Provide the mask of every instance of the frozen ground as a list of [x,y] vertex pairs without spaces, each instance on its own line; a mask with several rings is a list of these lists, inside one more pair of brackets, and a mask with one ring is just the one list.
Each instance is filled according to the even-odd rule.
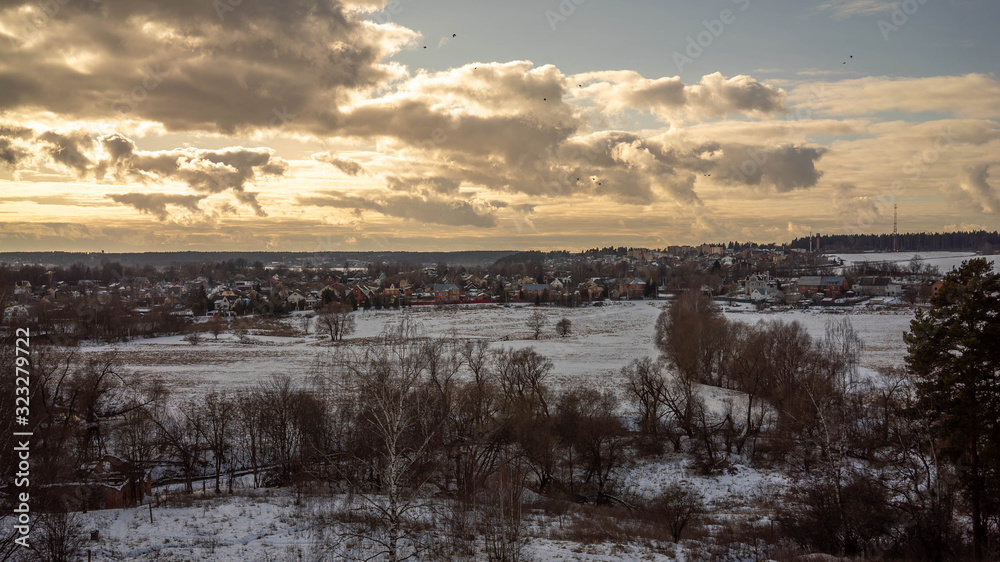
[[[966,260],[977,256],[971,252],[888,252],[886,253],[834,254],[830,256],[842,259],[847,266],[866,261],[890,262],[906,267],[918,255],[925,264],[938,267],[943,275],[959,265]],[[996,256],[984,256],[996,268]]]
[[[531,346],[554,363],[550,382],[559,387],[583,379],[604,387],[615,387],[620,369],[636,358],[658,354],[653,344],[654,325],[664,301],[635,301],[572,309],[525,306],[460,308],[415,307],[406,311],[356,312],[357,332],[344,341],[356,343],[379,334],[382,330],[399,322],[403,313],[416,324],[422,334],[435,337],[484,338],[494,347],[522,348]],[[230,334],[221,334],[217,341],[208,333],[205,341],[194,347],[177,336],[137,340],[114,346],[129,368],[140,374],[162,377],[178,396],[218,389],[245,387],[278,374],[287,374],[304,383],[323,370],[320,366],[330,350],[329,342],[312,333],[298,337],[251,336],[252,343],[242,343]],[[847,314],[866,345],[861,367],[872,370],[901,363],[905,350],[901,336],[908,328],[912,312],[883,311]],[[842,316],[819,311],[757,312],[748,307],[724,307],[728,319],[752,323],[764,320],[799,321],[814,337],[823,338],[828,320]],[[548,322],[539,340],[534,340],[526,322],[534,311],[540,309]],[[573,323],[569,337],[558,337],[553,325],[564,316]],[[81,347],[84,352],[106,351],[112,347],[103,345]]]
[[[329,498],[296,505],[293,490],[245,490],[241,496],[194,500],[190,505],[153,508],[154,523],[149,523],[149,507],[74,515],[84,530],[101,529],[101,541],[86,543],[99,560],[310,560],[315,539],[312,515],[318,502],[331,502]],[[580,380],[608,388],[618,387],[619,370],[635,358],[657,354],[652,342],[655,322],[664,302],[637,301],[571,309],[488,306],[456,309],[414,308],[404,312],[427,336],[485,338],[494,347],[534,347],[553,362],[552,384],[565,388]],[[245,387],[275,374],[289,374],[306,383],[331,347],[312,332],[298,337],[251,336],[254,343],[242,343],[230,334],[221,334],[217,341],[209,334],[204,342],[194,347],[177,336],[139,340],[116,346],[127,366],[139,373],[164,377],[180,398],[214,389]],[[637,462],[621,468],[615,476],[625,492],[647,496],[675,481],[700,491],[713,514],[737,516],[762,498],[776,498],[790,483],[781,473],[756,470],[736,463],[726,474],[710,477],[697,475],[688,457],[668,454],[657,460]],[[526,548],[536,560],[684,560],[684,550],[651,549],[633,542],[585,544],[562,540],[540,532]],[[861,364],[867,370],[900,363],[905,351],[902,339],[913,312],[871,312],[847,314],[867,346]],[[752,323],[764,320],[798,321],[815,337],[823,337],[828,320],[842,316],[819,311],[757,312],[748,306],[726,307],[724,313],[728,319]],[[357,332],[349,340],[358,344],[400,321],[400,311],[356,312]],[[541,310],[548,322],[541,339],[533,340],[526,320],[536,310]],[[569,337],[556,336],[553,325],[564,316],[573,323]],[[737,397],[721,389],[707,389],[710,404]],[[85,353],[109,350],[109,346],[93,345],[80,348]],[[536,520],[537,524],[557,525],[556,520]],[[293,327],[302,325],[297,319],[288,321]]]

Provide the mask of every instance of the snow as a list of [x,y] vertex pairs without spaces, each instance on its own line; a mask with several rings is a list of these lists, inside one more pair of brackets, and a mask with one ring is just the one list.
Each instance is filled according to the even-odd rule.
[[[492,348],[534,348],[554,364],[549,383],[560,389],[585,383],[621,392],[620,370],[634,359],[658,354],[653,342],[655,320],[662,310],[664,301],[632,301],[571,309],[527,306],[415,307],[401,311],[356,312],[357,332],[347,338],[347,345],[361,343],[399,322],[404,315],[425,336],[488,340]],[[101,529],[101,540],[85,544],[101,559],[170,560],[219,560],[310,559],[315,538],[312,513],[331,498],[308,498],[298,506],[293,490],[243,490],[237,495],[203,500],[197,493],[191,504],[153,507],[154,523],[150,524],[148,507],[75,514],[85,530]],[[86,345],[80,349],[87,353],[116,350],[126,365],[140,375],[163,377],[179,399],[218,389],[233,389],[251,385],[277,374],[286,374],[307,385],[331,348],[325,337],[314,332],[292,336],[251,335],[252,343],[242,343],[231,333],[220,334],[217,342],[210,333],[196,346],[178,336],[144,339],[117,345]],[[618,470],[616,482],[628,483],[625,492],[648,497],[674,481],[697,488],[713,513],[739,515],[762,498],[774,498],[791,483],[783,474],[735,463],[722,475],[701,476],[694,470],[690,457],[666,454],[660,458],[633,463]],[[902,340],[913,311],[875,311],[858,307],[833,314],[817,310],[770,312],[743,306],[725,306],[725,318],[750,323],[766,320],[797,321],[814,337],[823,338],[828,320],[848,317],[866,345],[861,361],[862,375],[873,376],[877,369],[900,364],[906,352]],[[665,560],[685,558],[682,548],[672,557],[637,544],[596,543],[584,545],[543,535],[531,539],[527,553],[540,560]],[[704,387],[702,393],[713,410],[742,397],[733,391]],[[540,339],[534,340],[527,319],[539,310],[547,321]],[[568,337],[557,336],[553,326],[563,316],[572,322]],[[301,318],[287,320],[288,326],[301,328]]]
[[[938,267],[943,275],[954,268],[960,266],[963,261],[979,256],[972,252],[886,252],[884,253],[840,254],[831,254],[830,256],[843,260],[845,266],[850,266],[860,262],[883,262],[896,263],[904,267],[908,266],[915,257],[921,258],[924,264]],[[996,270],[996,256],[983,256],[993,264],[994,270]]]

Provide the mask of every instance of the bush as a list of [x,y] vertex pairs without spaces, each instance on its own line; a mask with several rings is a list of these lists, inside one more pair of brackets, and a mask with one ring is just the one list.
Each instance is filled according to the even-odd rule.
[[567,318],[563,318],[555,325],[556,332],[559,336],[564,337],[570,334],[571,325],[571,321]]

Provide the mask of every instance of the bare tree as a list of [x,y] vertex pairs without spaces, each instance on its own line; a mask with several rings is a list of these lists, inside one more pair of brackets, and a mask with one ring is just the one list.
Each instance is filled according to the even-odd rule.
[[340,303],[329,303],[323,310],[317,318],[317,325],[319,329],[329,334],[332,343],[336,341],[342,341],[344,337],[353,333],[356,327],[356,323],[350,306]]
[[677,482],[673,482],[663,487],[657,496],[649,502],[648,507],[658,518],[662,519],[667,526],[675,543],[680,542],[684,530],[703,513],[705,509],[703,500],[698,492]]
[[343,373],[347,390],[355,396],[359,427],[358,431],[369,438],[371,450],[370,467],[377,475],[380,494],[363,496],[368,509],[381,528],[368,528],[359,533],[363,539],[377,545],[377,555],[393,562],[411,557],[420,549],[412,540],[406,546],[401,542],[410,537],[407,527],[408,514],[420,506],[419,488],[431,474],[418,469],[421,463],[426,462],[431,442],[441,428],[427,423],[426,409],[428,405],[421,390],[429,383],[428,371],[430,355],[427,347],[417,338],[415,327],[405,322],[397,328],[388,330],[374,343],[366,347],[363,352],[341,363],[347,371]]
[[534,310],[528,320],[528,328],[532,331],[534,340],[538,340],[547,322],[544,314],[539,310]]
[[215,340],[217,341],[220,334],[225,331],[226,325],[221,316],[216,315],[211,318],[208,323],[209,330],[213,335]]
[[484,539],[488,560],[500,562],[520,562],[526,541],[522,499],[526,474],[524,467],[514,458],[507,458],[500,468],[492,475],[479,499],[480,531]]
[[73,514],[63,512],[43,513],[36,521],[36,527],[33,531],[33,540],[29,544],[30,550],[37,556],[36,560],[43,560],[49,562],[71,562],[79,559],[83,546],[83,530],[82,525]]
[[564,337],[570,334],[571,326],[571,321],[565,317],[558,321],[555,328],[556,332],[559,336]]
[[215,467],[215,493],[221,493],[220,480],[223,466],[230,460],[230,451],[232,447],[233,427],[235,425],[236,401],[224,393],[213,392],[204,397],[201,407],[201,418],[205,421],[200,427],[208,449],[212,454]]
[[667,389],[667,382],[663,372],[662,364],[646,357],[641,359],[637,359],[629,366],[623,368],[621,373],[626,380],[626,391],[629,397],[638,409],[638,420],[639,430],[641,434],[655,437],[661,429],[662,419],[667,412],[664,402]]

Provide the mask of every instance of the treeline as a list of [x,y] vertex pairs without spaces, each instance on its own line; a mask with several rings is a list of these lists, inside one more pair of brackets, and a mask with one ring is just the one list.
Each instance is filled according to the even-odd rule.
[[331,252],[327,251],[307,252],[197,252],[190,251],[176,252],[99,253],[92,252],[0,252],[0,263],[22,262],[47,264],[67,267],[78,262],[93,267],[104,261],[115,261],[135,267],[163,267],[173,264],[203,263],[239,260],[283,263],[289,265],[301,265],[309,262],[315,265],[339,266],[346,261],[360,262],[385,261],[445,262],[453,264],[472,266],[491,264],[513,250],[472,250],[468,251],[434,252],[379,251],[365,252]]
[[[981,230],[969,232],[925,233],[902,233],[898,235],[898,250],[908,252],[947,251],[973,251],[992,254],[1000,249],[1000,233]],[[821,235],[812,239],[815,250],[818,237],[819,247],[825,253],[860,253],[868,251],[893,251],[894,247],[893,234],[865,234]],[[795,238],[790,244],[791,248],[810,249],[810,238]]]

